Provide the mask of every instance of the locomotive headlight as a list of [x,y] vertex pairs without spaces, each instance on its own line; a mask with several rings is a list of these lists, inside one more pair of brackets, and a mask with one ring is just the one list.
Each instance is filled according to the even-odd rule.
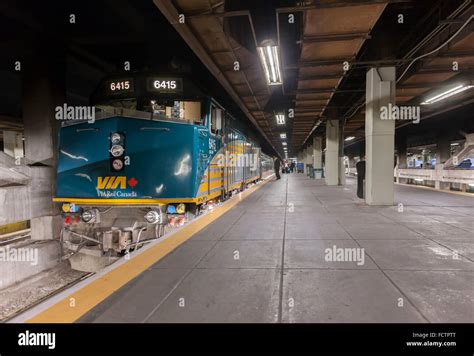
[[83,212],[81,216],[82,220],[87,223],[93,223],[96,218],[96,212],[93,210],[87,210]]
[[122,170],[123,166],[123,161],[120,159],[115,159],[112,163],[113,169],[117,171],[118,171]]
[[160,220],[160,215],[157,211],[153,210],[152,210],[148,212],[147,212],[144,217],[147,222],[151,224],[155,224],[159,222]]
[[110,150],[112,156],[117,157],[121,156],[124,152],[124,148],[120,145],[113,145]]
[[66,203],[63,203],[62,206],[62,211],[66,213],[69,213],[71,209],[70,208],[70,204]]
[[111,136],[111,141],[113,145],[114,145],[118,144],[121,140],[122,138],[120,134],[118,133],[112,133]]

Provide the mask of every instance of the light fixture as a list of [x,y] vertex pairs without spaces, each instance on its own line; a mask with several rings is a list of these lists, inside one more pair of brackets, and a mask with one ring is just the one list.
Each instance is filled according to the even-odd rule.
[[111,134],[111,140],[113,145],[114,143],[114,145],[119,143],[120,142],[122,138],[120,134],[116,132]]
[[85,210],[81,215],[82,220],[87,223],[98,223],[100,222],[98,210],[94,209],[90,209],[92,210]]
[[154,210],[150,210],[145,214],[144,218],[147,222],[151,224],[155,224],[159,222],[160,220],[160,214],[159,212]]
[[432,97],[428,99],[421,103],[421,105],[427,105],[435,103],[443,100],[457,94],[474,87],[474,85],[471,85],[461,84]]
[[282,145],[285,146],[288,144],[286,142],[282,142]]
[[281,133],[280,136],[281,137],[279,138],[286,139],[286,133]]
[[264,70],[268,85],[282,85],[282,79],[280,67],[279,52],[279,47],[274,45],[272,41],[264,41],[263,47],[256,47]]
[[347,137],[346,137],[344,141],[351,141],[355,139],[355,137],[353,136],[349,136]]
[[276,117],[277,125],[284,125],[285,123],[285,115],[283,114],[277,114],[275,115]]
[[123,161],[120,159],[115,159],[112,163],[113,168],[115,171],[119,171],[123,169]]
[[117,157],[121,156],[124,152],[124,148],[120,145],[113,145],[110,151],[113,157]]

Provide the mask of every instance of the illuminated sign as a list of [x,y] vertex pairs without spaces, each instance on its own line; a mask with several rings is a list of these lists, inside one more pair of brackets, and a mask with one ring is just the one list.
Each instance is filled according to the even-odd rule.
[[119,79],[106,82],[106,89],[109,94],[114,94],[133,93],[134,91],[134,83],[132,78],[122,78],[124,79]]
[[182,93],[183,89],[183,82],[181,78],[172,78],[166,77],[168,78],[158,77],[151,77],[153,78],[148,78],[147,83],[147,87],[148,91],[152,91],[162,93]]

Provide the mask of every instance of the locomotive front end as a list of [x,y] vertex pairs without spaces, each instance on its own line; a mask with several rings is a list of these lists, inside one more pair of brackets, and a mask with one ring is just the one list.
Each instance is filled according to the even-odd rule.
[[[92,272],[100,269],[131,251],[163,235],[167,221],[168,203],[187,199],[194,196],[196,173],[192,168],[195,155],[192,143],[196,134],[194,126],[130,117],[114,116],[97,120],[93,124],[85,123],[70,125],[61,128],[59,138],[58,165],[55,202],[61,203],[63,222],[61,235],[62,245],[65,251],[64,258],[68,258],[74,269]],[[179,204],[173,208],[184,210]]]

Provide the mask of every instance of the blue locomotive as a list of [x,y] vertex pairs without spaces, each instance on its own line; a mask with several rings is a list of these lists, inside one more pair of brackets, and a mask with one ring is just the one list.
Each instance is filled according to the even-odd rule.
[[127,252],[161,236],[172,226],[181,225],[217,200],[223,200],[246,186],[267,176],[271,170],[271,159],[261,152],[260,147],[239,128],[240,123],[214,99],[204,94],[190,81],[180,78],[145,75],[123,78],[113,78],[102,83],[99,112],[90,117],[65,123],[59,132],[57,183],[54,201],[62,203],[64,222],[61,238],[73,268],[86,271],[95,271]]

